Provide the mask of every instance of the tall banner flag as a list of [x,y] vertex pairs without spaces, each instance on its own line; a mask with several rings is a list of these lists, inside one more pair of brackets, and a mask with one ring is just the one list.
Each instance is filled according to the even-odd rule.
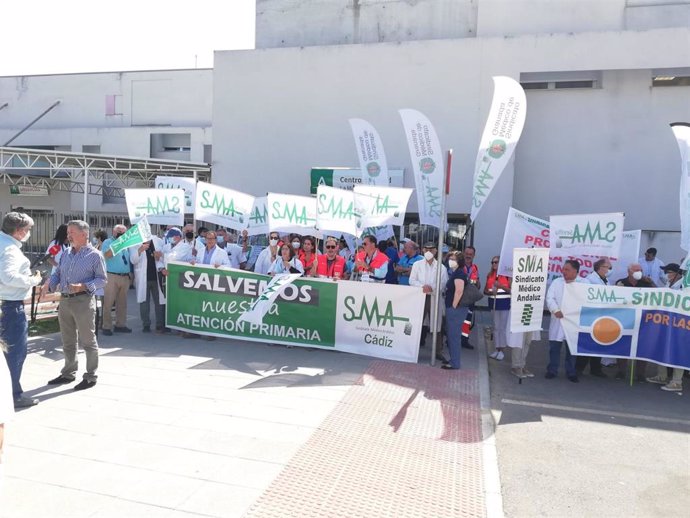
[[564,315],[562,322],[568,345],[573,355],[642,359],[670,367],[690,369],[690,296],[687,292],[662,288],[637,288],[571,283],[565,285],[561,310]]
[[240,231],[247,229],[254,204],[254,197],[241,192],[204,182],[198,182],[196,198],[195,215],[196,219]]
[[513,154],[524,127],[526,116],[526,98],[524,90],[519,83],[510,77],[498,76],[492,78],[494,83],[494,93],[491,107],[478,150],[475,167],[473,186],[473,195],[471,213],[471,220],[475,221],[479,212],[501,175]]
[[258,326],[263,323],[264,317],[275,301],[295,279],[302,275],[298,273],[294,274],[286,273],[275,275],[268,284],[262,293],[254,300],[249,309],[240,315],[237,321],[245,321]]
[[355,207],[355,192],[342,189],[320,185],[317,190],[317,228],[323,233],[334,233],[338,234],[343,233],[356,236],[358,220]]
[[156,189],[183,189],[185,193],[184,213],[193,213],[195,206],[196,184],[194,178],[163,176],[157,176],[154,183]]
[[617,213],[591,214],[551,216],[550,221],[551,238],[550,242],[552,255],[561,254],[578,254],[596,256],[619,257],[624,223],[624,213]]
[[690,252],[690,123],[674,123],[670,125],[676,138],[679,147],[681,158],[680,204],[680,212],[681,232],[680,247],[689,252]]
[[511,289],[511,314],[510,331],[515,333],[541,330],[543,310],[545,303],[549,258],[549,250],[544,248],[515,248],[513,252],[514,273]]
[[268,201],[267,196],[254,198],[254,203],[249,216],[247,230],[249,236],[268,234],[269,232],[268,215]]
[[218,269],[205,265],[168,262],[166,317],[168,327],[193,333],[252,341],[278,343],[346,352],[406,362],[417,362],[425,296],[421,291],[404,286],[351,282],[334,282],[325,279],[297,278],[281,286],[281,290],[270,305],[260,304],[262,308],[268,307],[261,322],[247,321],[254,319],[243,315],[250,311],[255,300],[264,294],[271,282],[271,277],[246,271],[230,269]]
[[309,197],[283,194],[269,193],[267,197],[268,199],[268,219],[270,231],[275,231],[289,233],[297,233],[303,235],[313,235],[316,231],[315,226],[317,222],[317,210],[316,199]]
[[359,162],[362,173],[362,184],[367,185],[379,185],[388,186],[389,182],[388,167],[383,144],[377,131],[367,120],[353,118],[349,120],[358,153]]
[[146,242],[150,241],[152,237],[152,232],[146,216],[145,214],[141,219],[117,239],[111,243],[110,249],[113,255],[117,255],[122,251],[130,247],[139,245]]
[[176,225],[180,226],[184,224],[184,212],[185,194],[182,189],[125,189],[125,197],[130,221],[135,221],[145,215],[147,216],[148,223],[166,225]]
[[404,188],[365,186],[355,186],[354,191],[354,201],[360,219],[358,227],[362,229],[387,225],[403,225],[408,202],[413,190]]
[[428,118],[418,111],[410,109],[399,109],[405,131],[412,164],[416,188],[420,223],[441,228],[441,199],[444,187],[444,172],[443,157],[440,143],[435,130]]

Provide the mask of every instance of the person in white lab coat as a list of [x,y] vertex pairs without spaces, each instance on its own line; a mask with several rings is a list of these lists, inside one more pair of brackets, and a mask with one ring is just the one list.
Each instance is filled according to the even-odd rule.
[[136,294],[139,305],[143,332],[151,332],[150,306],[152,301],[154,306],[156,333],[161,334],[165,331],[165,317],[164,306],[166,302],[164,286],[164,241],[155,235],[151,240],[141,245],[130,247],[129,252],[130,260],[134,268]]
[[575,366],[575,357],[571,355],[568,345],[565,340],[565,334],[561,322],[563,316],[561,306],[565,283],[579,282],[588,283],[585,279],[579,277],[579,263],[574,260],[566,260],[562,270],[563,276],[554,280],[549,287],[546,298],[547,307],[551,314],[549,330],[549,361],[545,378],[550,379],[557,377],[560,360],[560,352],[563,345],[565,345],[565,367],[567,378],[576,384],[579,380]]
[[665,263],[657,257],[657,248],[651,247],[646,250],[644,257],[639,257],[639,262],[642,268],[643,278],[658,287],[665,287],[666,283],[666,275],[663,270],[664,265]]
[[205,235],[205,245],[203,249],[197,252],[196,256],[190,260],[190,265],[201,264],[210,265],[216,268],[225,267],[230,267],[230,260],[226,251],[218,246],[217,246],[216,241],[217,237],[215,232],[211,231],[207,231]]

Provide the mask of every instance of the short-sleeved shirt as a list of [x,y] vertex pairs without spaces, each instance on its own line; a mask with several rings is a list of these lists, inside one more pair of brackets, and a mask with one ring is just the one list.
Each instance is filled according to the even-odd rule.
[[[121,274],[130,274],[129,249],[125,249],[118,254],[105,259],[106,267],[106,272]],[[104,255],[110,248],[115,239],[110,238],[105,240],[102,245],[101,251]]]
[[445,303],[447,308],[452,307],[453,300],[455,295],[455,280],[462,280],[466,285],[467,281],[467,277],[464,272],[461,268],[458,268],[450,273],[449,279],[446,285]]
[[[424,258],[419,254],[409,257],[406,253],[398,260],[398,265],[404,268],[411,268],[413,264]],[[400,274],[398,277],[398,283],[401,285],[409,285],[409,281],[410,277],[409,275]]]

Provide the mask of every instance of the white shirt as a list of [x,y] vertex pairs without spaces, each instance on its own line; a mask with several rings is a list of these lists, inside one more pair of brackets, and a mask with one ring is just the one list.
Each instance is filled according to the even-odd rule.
[[[565,282],[563,277],[557,277],[551,284],[547,292],[546,301],[547,308],[551,313],[549,329],[549,341],[561,341],[565,340],[565,334],[561,323],[561,319],[554,316],[554,312],[561,311],[562,298],[563,298]],[[578,275],[574,282],[588,284],[590,283]]]
[[593,272],[587,276],[586,279],[590,284],[601,285],[610,285],[610,281],[606,284],[601,278],[597,272]]
[[240,265],[247,262],[247,258],[245,252],[244,254],[243,249],[240,245],[232,243],[227,243],[225,249],[229,258],[229,263],[231,267],[236,269],[240,269]]
[[[431,265],[425,260],[421,260],[414,263],[411,270],[409,281],[410,286],[414,286],[421,287],[425,285],[428,285],[434,288],[436,284],[437,267],[438,261],[434,259]],[[441,273],[441,292],[443,292],[448,281],[448,274],[446,268],[442,266]]]
[[21,249],[22,243],[13,237],[3,232],[0,232],[0,299],[11,301],[22,301],[30,295],[32,286],[36,286],[42,282],[41,277],[33,277],[31,274],[29,259],[22,253]]
[[261,251],[256,261],[254,271],[256,273],[267,275],[272,267],[274,260],[272,258],[270,246]]
[[[289,273],[290,270],[284,266],[282,257],[277,257],[273,263],[270,269],[270,273],[276,274],[283,273]],[[304,275],[304,268],[300,260],[295,256],[289,262],[290,267],[294,268]]]
[[643,273],[643,275],[649,277],[657,287],[663,287],[667,284],[666,275],[661,268],[666,264],[656,257],[653,261],[646,261],[643,255],[639,260]]

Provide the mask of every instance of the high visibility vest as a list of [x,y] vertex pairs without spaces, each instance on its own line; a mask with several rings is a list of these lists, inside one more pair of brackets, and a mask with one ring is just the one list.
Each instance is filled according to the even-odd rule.
[[345,267],[345,261],[343,257],[336,255],[329,269],[328,266],[328,258],[326,254],[322,254],[317,257],[317,276],[333,278],[334,277],[339,278],[343,278]]

